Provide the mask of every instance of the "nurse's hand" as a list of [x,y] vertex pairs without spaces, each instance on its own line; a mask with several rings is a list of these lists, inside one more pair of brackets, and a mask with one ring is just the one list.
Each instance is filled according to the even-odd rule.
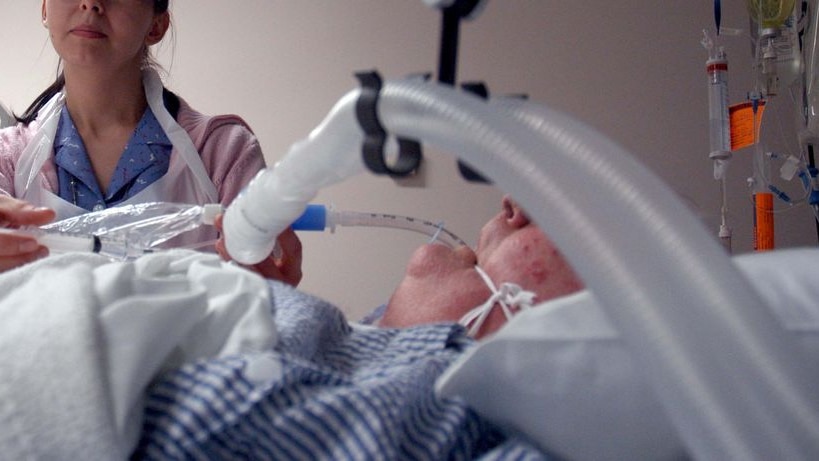
[[[12,235],[0,233],[0,272],[14,268],[44,257],[48,255],[48,249],[38,244],[34,238],[25,236]],[[45,208],[36,208],[27,202],[7,196],[0,195],[0,227],[13,228],[30,225],[37,226],[46,224],[54,219],[55,215],[53,210]]]
[[[279,250],[275,250],[265,260],[253,265],[241,265],[267,278],[282,281],[296,287],[302,279],[302,246],[298,237],[292,229],[288,228],[277,237]],[[220,256],[226,260],[231,260],[225,246],[224,236],[220,235],[215,247]],[[215,225],[218,231],[222,234],[222,214],[215,219]]]

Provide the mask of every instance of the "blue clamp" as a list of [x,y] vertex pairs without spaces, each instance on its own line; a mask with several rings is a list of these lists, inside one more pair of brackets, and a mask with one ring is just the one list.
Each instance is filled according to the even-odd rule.
[[813,188],[813,180],[819,175],[819,171],[816,167],[810,166],[808,169],[811,180],[809,184],[810,192],[808,202],[811,205],[819,205],[819,190]]

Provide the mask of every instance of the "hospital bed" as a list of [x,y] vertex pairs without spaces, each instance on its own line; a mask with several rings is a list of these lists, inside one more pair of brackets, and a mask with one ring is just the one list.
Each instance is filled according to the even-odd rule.
[[[819,452],[819,399],[812,390],[819,376],[816,361],[780,324],[759,293],[691,213],[663,183],[614,143],[577,121],[533,103],[515,100],[483,100],[437,84],[410,79],[350,91],[306,140],[297,143],[275,168],[261,173],[225,214],[225,233],[230,254],[242,263],[270,253],[274,237],[297,217],[320,188],[366,171],[359,150],[371,141],[372,129],[362,129],[362,98],[367,100],[378,120],[365,122],[390,134],[418,140],[453,152],[513,196],[554,240],[590,288],[593,298],[572,298],[544,309],[566,322],[573,312],[587,312],[602,333],[615,334],[622,351],[634,362],[631,378],[657,399],[650,416],[665,420],[674,446],[658,453],[680,456],[679,447],[693,459],[808,459]],[[260,392],[256,386],[273,376],[284,377],[277,383],[302,382],[309,388],[355,383],[355,378],[370,384],[391,377],[386,369],[366,368],[347,344],[409,344],[408,350],[419,350],[414,338],[340,323],[334,310],[312,299],[314,316],[293,318],[291,306],[299,296],[278,284],[267,289],[249,288],[249,292],[278,306],[276,321],[295,328],[275,340],[288,347],[285,362],[246,348],[239,354],[200,353],[153,368],[167,372],[150,388],[140,455],[173,457],[171,451],[152,451],[151,433],[161,439],[198,440],[194,427],[206,426],[223,437],[210,439],[209,451],[189,451],[186,456],[228,456],[232,441],[248,450],[242,453],[286,453],[275,441],[289,440],[293,449],[314,446],[310,435],[326,434],[316,443],[322,452],[357,459],[356,448],[332,436],[342,427],[351,430],[358,447],[378,446],[384,434],[410,434],[410,442],[398,444],[397,457],[424,457],[425,452],[407,451],[436,439],[452,457],[527,455],[554,453],[572,459],[603,459],[606,452],[578,450],[574,444],[547,443],[555,433],[505,420],[490,422],[523,438],[510,445],[495,443],[496,451],[481,451],[480,444],[499,436],[485,418],[477,418],[462,397],[430,401],[393,429],[383,425],[384,415],[359,413],[360,418],[348,419],[338,407],[329,406],[333,419],[324,421],[304,413],[294,418],[303,426],[284,425],[264,439],[248,436],[254,430],[263,431],[272,413],[232,412],[237,405],[250,410],[265,398],[315,407],[307,391],[296,389],[292,393]],[[439,393],[458,388],[458,378],[474,372],[467,363],[454,364],[469,347],[457,334],[440,326],[415,328],[411,332],[443,341],[423,358],[396,352],[411,373],[422,369],[437,376],[452,365],[464,371],[439,383]],[[403,408],[378,391],[384,400],[357,400],[355,395],[336,396],[353,412],[364,411],[352,401],[373,409]],[[300,342],[314,317],[331,320],[314,328],[327,333],[316,340],[340,347],[325,349]],[[570,430],[593,439],[607,429],[591,425]],[[616,447],[628,454],[630,439],[607,440],[598,449]],[[202,415],[223,412],[228,415],[213,426]],[[436,436],[448,420],[454,437]],[[135,263],[137,271],[155,268],[153,263]],[[375,363],[390,363],[394,357],[374,356]],[[124,442],[112,434],[113,451]],[[614,402],[618,395],[602,394],[603,401]],[[184,334],[180,342],[193,340],[202,336]],[[469,406],[491,414],[476,401]],[[132,404],[142,409],[141,393]],[[229,268],[212,268],[217,277]],[[555,371],[550,377],[557,380],[567,377]],[[317,367],[303,362],[318,357]]]

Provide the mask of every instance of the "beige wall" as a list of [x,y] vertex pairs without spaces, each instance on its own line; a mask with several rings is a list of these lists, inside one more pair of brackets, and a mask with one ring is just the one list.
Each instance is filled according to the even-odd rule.
[[[663,178],[691,204],[716,236],[720,190],[713,178],[708,154],[707,107],[704,67],[706,53],[700,44],[703,28],[713,27],[711,2],[655,1],[612,2],[600,0],[569,2],[544,0],[491,0],[482,15],[462,27],[459,78],[484,81],[493,94],[527,93],[531,99],[570,113],[618,141]],[[440,15],[417,0],[286,1],[282,0],[176,0],[173,5],[175,35],[159,52],[168,73],[167,84],[200,110],[211,113],[235,112],[246,118],[258,135],[269,163],[275,162],[295,142],[317,125],[337,99],[357,85],[352,72],[375,68],[387,79],[436,70]],[[425,238],[399,231],[342,228],[333,233],[303,235],[306,261],[303,288],[342,305],[354,317],[385,300],[401,276],[407,256]],[[317,201],[334,204],[336,208],[404,214],[441,222],[473,244],[480,224],[496,212],[502,193],[489,186],[464,184],[458,177],[451,157],[427,148],[428,174],[426,188],[397,187],[391,180],[364,176],[323,191]],[[1,6],[0,100],[19,113],[52,78],[56,62],[39,19],[39,0],[14,0]],[[751,250],[751,215],[745,180],[750,173],[749,154],[740,152],[730,170],[730,207],[736,253]],[[808,210],[802,208],[777,215],[777,243],[780,247],[816,244],[816,230]],[[732,103],[740,100],[752,84],[747,36],[726,40],[730,63]],[[794,109],[782,103],[780,113],[765,122],[783,129],[773,135],[775,149],[796,153],[794,133]],[[742,0],[723,1],[723,25],[748,30],[748,21]]]

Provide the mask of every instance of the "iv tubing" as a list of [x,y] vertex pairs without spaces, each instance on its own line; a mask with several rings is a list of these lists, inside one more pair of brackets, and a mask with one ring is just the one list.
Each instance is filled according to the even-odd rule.
[[721,244],[728,254],[732,254],[732,230],[728,225],[727,221],[728,213],[727,184],[726,177],[723,176],[720,180],[721,202],[721,222],[718,234]]
[[[667,185],[623,149],[584,124],[531,102],[506,111],[472,96],[435,83],[406,81],[385,83],[379,98],[378,114],[385,129],[391,134],[417,139],[461,156],[506,192],[510,193],[555,242],[603,305],[661,401],[694,459],[809,459],[819,451],[819,402],[813,396],[819,370],[784,332],[754,290],[702,224]],[[227,249],[233,257],[270,253],[274,238],[296,218],[319,189],[364,171],[360,150],[364,138],[353,113],[359,90],[353,90],[340,100],[325,120],[303,141],[295,145],[275,168],[264,170],[228,208],[224,219]]]

